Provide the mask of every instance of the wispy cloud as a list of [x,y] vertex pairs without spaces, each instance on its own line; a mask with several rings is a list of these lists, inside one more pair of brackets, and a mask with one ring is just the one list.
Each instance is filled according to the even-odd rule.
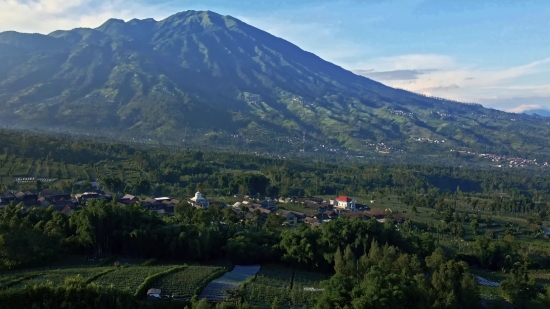
[[365,76],[369,78],[374,79],[379,81],[404,80],[415,80],[421,75],[432,71],[434,70],[398,70],[377,72],[372,69],[368,70],[353,70],[354,73]]
[[256,16],[244,15],[236,15],[235,17],[253,26],[261,29],[271,34],[282,38],[294,44],[307,51],[311,52],[328,61],[341,65],[349,59],[368,55],[371,50],[368,46],[363,45],[343,37],[343,33],[337,24],[332,24],[324,22],[314,22],[316,21],[305,22],[301,20],[297,20],[279,15],[272,16],[260,14]]
[[[506,106],[500,106],[501,99],[512,98],[516,99],[507,102],[507,106],[513,105],[517,106],[520,99],[526,97],[550,97],[550,79],[546,80],[527,78],[535,74],[548,73],[548,78],[550,78],[550,57],[521,65],[502,68],[491,69],[460,63],[451,57],[443,55],[434,55],[428,54],[424,55],[414,54],[374,59],[357,65],[361,66],[356,71],[365,76],[382,82],[390,86],[397,87],[429,95],[444,97],[467,102],[477,102],[494,105],[499,108],[506,108]],[[541,82],[549,83],[541,85]]]
[[517,113],[522,113],[530,111],[539,110],[546,110],[550,112],[550,110],[547,108],[541,105],[535,104],[523,104],[521,105],[507,110],[508,112]]

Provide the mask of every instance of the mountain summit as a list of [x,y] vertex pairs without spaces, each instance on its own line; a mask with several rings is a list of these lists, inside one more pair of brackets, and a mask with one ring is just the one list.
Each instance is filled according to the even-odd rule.
[[[305,135],[311,150],[331,144],[354,150],[363,151],[374,145],[390,150],[399,149],[411,152],[442,151],[459,148],[527,155],[545,152],[550,131],[543,117],[515,115],[488,109],[476,104],[465,104],[432,98],[392,88],[348,71],[290,43],[232,17],[209,12],[188,11],[176,14],[160,21],[150,19],[126,21],[110,19],[96,29],[80,28],[67,31],[56,31],[47,35],[8,32],[0,33],[0,98],[1,118],[5,123],[38,127],[62,127],[87,132],[99,131],[117,132],[121,135],[179,140],[207,140],[213,143],[228,144],[227,138],[237,138],[261,147],[284,147],[284,143],[298,147]],[[420,141],[446,141],[428,147]]]

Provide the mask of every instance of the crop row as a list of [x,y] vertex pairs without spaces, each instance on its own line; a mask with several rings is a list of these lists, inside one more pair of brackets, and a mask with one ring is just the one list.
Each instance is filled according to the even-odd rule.
[[321,281],[326,280],[326,276],[322,274],[302,271],[276,266],[263,266],[254,281],[248,284],[245,290],[247,299],[254,307],[269,308],[277,298],[280,307],[285,308],[292,308],[296,306],[311,306],[321,295],[320,285]]
[[150,276],[167,270],[171,268],[170,266],[153,266],[145,267],[137,266],[135,267],[131,267],[121,268],[107,274],[98,278],[95,282],[101,285],[111,285],[116,288],[122,290],[127,290],[134,293],[138,286],[142,283],[144,279]]
[[220,268],[207,266],[189,266],[184,270],[164,277],[153,284],[153,288],[160,289],[163,295],[171,295],[178,298],[190,297],[198,286],[203,283],[203,281]]
[[[86,279],[98,273],[102,272],[107,268],[101,268],[80,268],[62,269],[56,270],[44,271],[28,280],[24,280],[15,285],[12,286],[13,289],[19,289],[25,286],[33,286],[39,284],[48,282],[52,282],[56,286],[63,285],[67,278],[75,277],[79,275],[84,279]],[[15,274],[8,276],[13,279],[17,277],[22,277],[32,275],[32,273],[23,273],[19,274]],[[2,277],[2,282],[6,281],[7,277]]]

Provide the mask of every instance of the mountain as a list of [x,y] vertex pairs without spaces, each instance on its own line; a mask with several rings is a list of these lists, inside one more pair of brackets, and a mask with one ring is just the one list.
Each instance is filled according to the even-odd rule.
[[540,108],[542,109],[535,109],[523,112],[525,113],[523,114],[532,115],[537,115],[546,117],[550,117],[550,110]]
[[465,104],[421,95],[393,88],[352,73],[288,42],[231,17],[209,12],[186,11],[159,21],[151,19],[123,21],[112,18],[96,29],[80,28],[67,31],[56,31],[47,35],[10,32],[0,33],[0,119],[5,125],[107,133],[126,138],[145,138],[215,144],[226,146],[293,151],[305,147],[310,151],[332,148],[352,150],[361,153],[378,150],[428,154],[458,149],[526,156],[546,157],[550,133],[546,118],[512,114],[484,108],[477,104]]

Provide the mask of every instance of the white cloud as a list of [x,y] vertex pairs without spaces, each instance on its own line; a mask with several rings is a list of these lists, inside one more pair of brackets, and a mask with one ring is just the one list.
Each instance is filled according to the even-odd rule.
[[[550,57],[518,66],[490,69],[463,64],[448,56],[428,54],[422,55],[414,54],[374,59],[358,64],[357,70],[365,70],[364,75],[371,78],[388,76],[392,74],[380,74],[384,72],[390,73],[402,70],[410,70],[418,73],[414,78],[406,79],[378,79],[389,86],[402,88],[420,93],[468,102],[480,102],[486,104],[496,104],[495,108],[505,108],[499,105],[500,99],[530,97],[536,96],[545,97],[550,97],[550,79],[544,80],[531,78],[527,83],[524,81],[520,82],[520,78],[527,78],[533,74],[548,73],[546,76],[550,77]],[[375,71],[365,71],[373,68]],[[506,104],[514,104],[510,102]]]
[[387,57],[377,58],[365,63],[358,63],[357,65],[365,68],[366,69],[373,69],[377,71],[411,70],[422,70],[445,69],[457,68],[457,65],[452,57],[443,55],[429,54],[412,54],[408,55],[404,55],[393,57]]
[[506,111],[514,113],[523,113],[527,111],[538,110],[547,110],[547,108],[543,106],[536,104],[522,104],[522,105],[506,110]]
[[117,18],[124,19],[154,17],[166,17],[169,11],[167,6],[159,5],[145,6],[136,1],[114,0],[113,1],[103,0],[0,0],[0,32],[3,31],[13,30],[21,32],[48,33],[56,30],[65,29],[72,29],[78,27],[96,27],[110,18]]

